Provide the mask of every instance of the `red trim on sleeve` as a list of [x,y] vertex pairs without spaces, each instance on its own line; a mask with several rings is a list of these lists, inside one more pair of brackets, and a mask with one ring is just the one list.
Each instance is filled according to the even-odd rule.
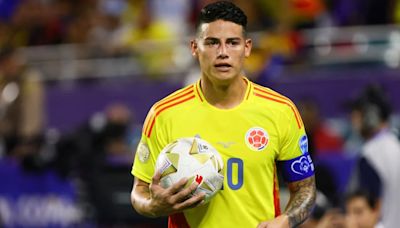
[[275,217],[279,216],[281,214],[280,203],[279,189],[279,185],[277,177],[277,170],[275,165],[274,172],[274,180],[273,193],[274,201]]
[[176,214],[170,215],[168,219],[168,228],[190,228],[190,227],[183,213],[178,213]]

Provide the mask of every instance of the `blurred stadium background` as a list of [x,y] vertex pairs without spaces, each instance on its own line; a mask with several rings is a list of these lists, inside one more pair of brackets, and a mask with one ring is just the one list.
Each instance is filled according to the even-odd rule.
[[[200,73],[190,53],[189,42],[193,35],[197,12],[205,4],[212,1],[202,0],[0,0],[0,131],[2,140],[0,152],[0,224],[5,227],[68,227],[72,226],[99,227],[165,227],[165,218],[147,219],[136,214],[130,206],[129,198],[132,182],[130,170],[136,144],[140,137],[141,125],[151,104],[169,93],[197,79]],[[338,203],[348,183],[351,170],[360,149],[361,140],[352,130],[347,102],[372,83],[382,86],[390,99],[394,111],[390,125],[395,129],[399,129],[400,93],[400,0],[233,0],[249,15],[249,35],[254,41],[253,53],[246,63],[246,73],[250,79],[284,94],[294,101],[302,114],[310,139],[310,147],[323,179],[317,183],[319,189],[333,205]],[[282,184],[283,202],[286,187]]]

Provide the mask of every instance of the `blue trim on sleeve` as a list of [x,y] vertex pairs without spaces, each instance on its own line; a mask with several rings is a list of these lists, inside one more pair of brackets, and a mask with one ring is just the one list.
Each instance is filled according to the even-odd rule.
[[314,175],[314,165],[310,156],[308,152],[303,155],[290,160],[282,161],[277,161],[277,165],[278,167],[281,171],[283,175],[284,180],[287,182],[291,182],[301,180],[309,177],[313,175]]

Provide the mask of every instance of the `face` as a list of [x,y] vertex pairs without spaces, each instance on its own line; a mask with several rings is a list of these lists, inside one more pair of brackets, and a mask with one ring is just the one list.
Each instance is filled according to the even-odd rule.
[[353,221],[357,228],[373,228],[377,222],[379,218],[379,214],[378,210],[377,210],[370,208],[365,198],[361,197],[357,197],[352,199],[346,204],[346,206],[347,214],[349,218],[349,219]]
[[357,110],[353,110],[352,112],[351,110],[350,117],[352,126],[355,131],[360,133],[361,132],[362,124],[362,114],[361,112]]
[[218,20],[210,23],[205,23],[200,26],[197,38],[191,42],[192,54],[198,58],[202,72],[202,76],[208,78],[210,81],[217,82],[229,81],[233,79],[238,78],[241,74],[245,58],[250,55],[252,43],[250,39],[245,39],[242,26],[228,21]]

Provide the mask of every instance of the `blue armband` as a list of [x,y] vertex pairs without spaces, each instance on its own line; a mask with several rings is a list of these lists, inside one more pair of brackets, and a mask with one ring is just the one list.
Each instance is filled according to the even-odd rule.
[[277,161],[277,165],[280,170],[282,171],[283,177],[286,182],[291,182],[301,180],[311,176],[314,175],[314,166],[311,157],[308,153],[303,154],[303,155],[293,159],[284,161]]

